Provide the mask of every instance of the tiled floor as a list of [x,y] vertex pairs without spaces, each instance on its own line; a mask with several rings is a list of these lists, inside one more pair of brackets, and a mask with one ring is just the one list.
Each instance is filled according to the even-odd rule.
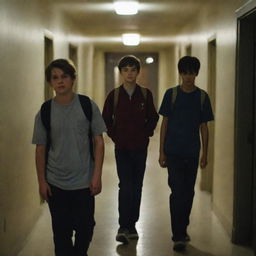
[[[89,250],[89,256],[170,256],[181,255],[180,253],[173,252],[170,231],[170,222],[168,201],[169,191],[167,184],[167,174],[165,169],[158,168],[158,134],[150,145],[147,165],[147,169],[144,182],[143,195],[141,209],[141,217],[137,227],[140,237],[137,243],[135,240],[128,245],[122,245],[115,241],[115,237],[118,226],[117,219],[117,195],[118,191],[117,187],[118,183],[116,175],[115,164],[113,156],[113,145],[106,137],[106,154],[104,166],[103,185],[104,185],[102,193],[96,199],[96,224],[93,240]],[[198,256],[253,256],[253,252],[247,248],[236,246],[230,242],[230,238],[223,229],[218,220],[211,211],[210,195],[197,189],[193,207],[189,232],[192,238],[192,240],[187,249],[182,255]],[[18,256],[53,256],[53,247],[49,213],[45,204],[42,215],[31,234],[28,238],[25,246]]]

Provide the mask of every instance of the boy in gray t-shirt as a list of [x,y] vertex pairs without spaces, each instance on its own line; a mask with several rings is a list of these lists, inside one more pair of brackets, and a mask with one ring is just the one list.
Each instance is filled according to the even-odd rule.
[[[50,86],[54,89],[56,96],[51,100],[50,107],[50,132],[45,126],[41,110],[36,116],[32,143],[36,145],[36,165],[38,178],[40,197],[48,202],[49,207],[52,219],[52,225],[54,237],[55,253],[57,256],[86,255],[93,233],[95,223],[94,218],[94,196],[101,192],[101,183],[102,167],[104,155],[104,144],[102,133],[106,131],[105,125],[99,110],[96,104],[90,100],[92,115],[91,123],[87,118],[80,103],[79,96],[73,92],[73,85],[76,78],[76,71],[74,66],[68,60],[62,59],[58,59],[49,64],[45,71],[46,79]],[[93,160],[90,152],[89,133],[89,129],[91,129],[93,145]],[[75,239],[74,244],[72,241],[73,231],[75,231]],[[49,136],[50,140],[49,150],[47,150],[47,144],[49,144]]]

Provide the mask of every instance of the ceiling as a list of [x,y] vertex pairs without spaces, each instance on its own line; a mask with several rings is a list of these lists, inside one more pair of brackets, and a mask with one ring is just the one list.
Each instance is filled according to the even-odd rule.
[[113,9],[113,1],[109,0],[55,0],[56,8],[63,11],[79,28],[85,36],[90,38],[95,41],[100,42],[115,41],[115,40],[120,42],[122,33],[140,33],[143,41],[148,42],[169,40],[179,34],[183,27],[185,26],[195,19],[203,5],[215,2],[218,0],[139,0],[139,11],[137,15],[125,16],[120,16],[115,13]]

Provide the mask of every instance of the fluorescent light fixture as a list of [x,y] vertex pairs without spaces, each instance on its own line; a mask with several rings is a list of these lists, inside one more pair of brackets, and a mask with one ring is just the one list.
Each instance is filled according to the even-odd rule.
[[125,33],[127,34],[122,34],[122,36],[123,44],[129,46],[135,46],[139,45],[140,41],[140,34],[132,33]]
[[115,12],[119,15],[134,15],[138,13],[138,2],[136,1],[116,1],[114,2],[114,6]]

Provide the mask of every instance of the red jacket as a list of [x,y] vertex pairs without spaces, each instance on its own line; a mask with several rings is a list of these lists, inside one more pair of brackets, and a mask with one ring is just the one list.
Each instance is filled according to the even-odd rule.
[[115,143],[115,149],[121,149],[135,151],[141,151],[147,149],[149,141],[149,137],[153,135],[154,130],[157,124],[159,117],[154,106],[153,99],[151,91],[147,89],[147,94],[146,101],[138,84],[130,99],[130,97],[121,84],[119,91],[119,95],[117,105],[114,111],[114,89],[110,92],[106,99],[103,110],[103,117],[107,127],[108,131],[107,133]]

